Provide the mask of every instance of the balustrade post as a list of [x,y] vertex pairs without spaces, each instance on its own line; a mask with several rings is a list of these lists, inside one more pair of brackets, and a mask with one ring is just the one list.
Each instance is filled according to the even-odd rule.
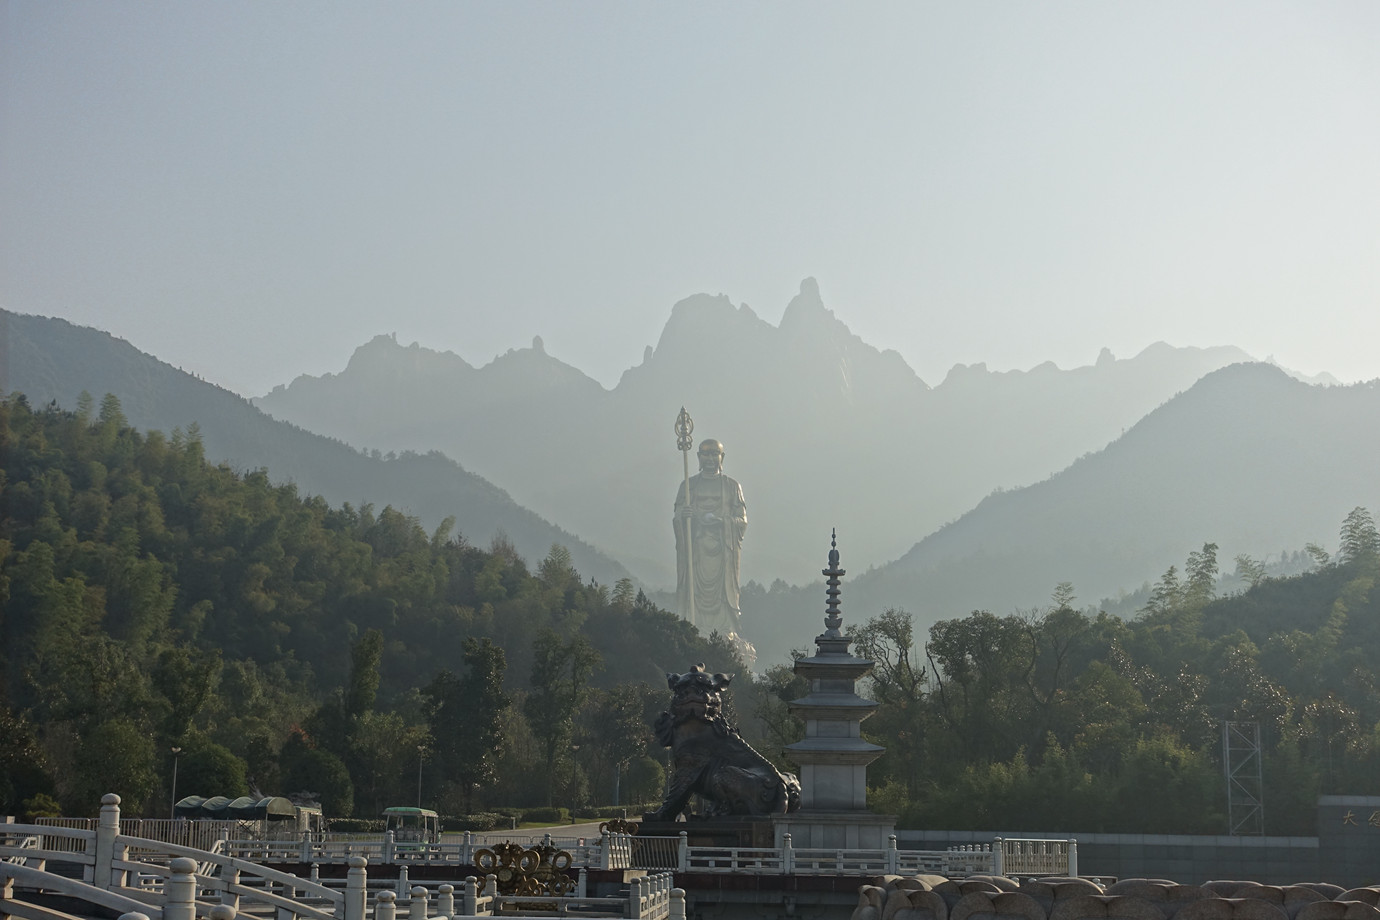
[[[119,920],[151,920],[147,914],[140,912],[128,912],[119,916]],[[11,882],[11,879],[6,879],[6,882]]]
[[197,865],[194,860],[186,857],[179,857],[172,860],[170,864],[171,873],[164,885],[163,920],[195,920],[195,901],[196,887],[195,872]]
[[383,849],[383,863],[390,864],[394,861],[395,845],[395,836],[393,831],[389,830],[384,834]]
[[226,866],[223,871],[222,880],[224,886],[221,893],[220,903],[229,907],[234,911],[238,911],[240,904],[240,896],[236,890],[240,882],[240,870],[231,866]]
[[367,891],[367,859],[359,856],[349,857],[346,889],[342,905],[344,916],[337,920],[364,920],[366,911]]
[[220,904],[211,908],[209,915],[210,920],[235,920],[237,913],[236,909],[230,907],[224,904]]
[[992,844],[993,860],[993,874],[997,876],[1003,876],[1005,873],[1005,850],[1003,838],[997,837]]
[[460,856],[460,861],[462,865],[473,865],[473,842],[472,833],[467,830],[463,836],[462,850]]
[[299,852],[301,862],[306,863],[311,862],[311,843],[309,831],[302,831]]
[[575,894],[577,898],[584,898],[588,896],[587,877],[587,868],[581,867],[578,872],[578,876]]
[[374,912],[374,920],[396,920],[396,892],[389,890],[383,890],[376,896]]
[[686,894],[684,890],[680,888],[673,888],[670,895],[670,910],[669,914],[670,920],[686,920]]
[[450,917],[455,914],[454,903],[454,886],[449,884],[442,884],[438,890],[438,896],[436,904],[436,911],[438,916]]
[[689,856],[688,832],[682,830],[679,834],[678,851],[678,863],[679,871],[684,872],[688,872],[690,863]]
[[313,863],[310,868],[309,879],[313,884],[320,884],[319,869],[319,864]]
[[478,884],[476,877],[472,876],[467,876],[464,882],[463,905],[463,912],[466,917],[473,917],[477,915]]
[[641,916],[641,896],[642,878],[633,878],[629,884],[629,900],[627,917],[631,920],[640,920]]
[[497,884],[497,878],[495,874],[489,874],[485,876],[484,895],[490,897],[497,897],[498,893]]
[[[279,906],[276,910],[276,920],[293,920],[294,916],[293,912],[288,908]],[[290,900],[295,900],[297,892],[297,888],[293,885],[289,883],[285,883],[281,892],[282,896]]]
[[96,831],[93,875],[92,882],[96,887],[107,890],[124,886],[124,873],[120,872],[117,880],[114,862],[118,858],[115,849],[115,843],[119,830],[121,797],[111,792],[102,797],[100,815]]
[[886,858],[887,872],[889,874],[895,875],[900,873],[899,863],[898,837],[894,833],[888,837],[888,849]]
[[601,845],[600,868],[604,870],[609,870],[613,868],[611,860],[611,851],[613,835],[607,831],[601,833]]
[[395,887],[396,893],[400,896],[406,896],[410,891],[410,884],[408,870],[405,865],[400,867],[397,882]]
[[792,841],[792,836],[789,832],[783,834],[783,842],[781,864],[781,872],[786,875],[793,874],[795,870],[795,859]]
[[429,903],[429,892],[422,886],[414,886],[410,890],[409,920],[427,920]]
[[1070,838],[1067,845],[1068,859],[1068,875],[1074,878],[1078,878],[1078,864],[1077,845],[1076,838]]

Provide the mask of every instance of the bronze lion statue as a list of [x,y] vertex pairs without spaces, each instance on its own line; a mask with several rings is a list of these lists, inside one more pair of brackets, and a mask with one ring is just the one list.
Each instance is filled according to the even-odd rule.
[[780,773],[769,761],[743,740],[722,712],[722,695],[733,675],[707,673],[701,663],[685,674],[666,674],[672,697],[670,708],[659,716],[653,728],[659,743],[672,749],[673,773],[667,794],[659,809],[644,816],[646,821],[673,821],[683,812],[692,794],[699,794],[708,804],[707,816],[747,815],[756,816],[791,812],[800,808],[800,783],[794,775]]

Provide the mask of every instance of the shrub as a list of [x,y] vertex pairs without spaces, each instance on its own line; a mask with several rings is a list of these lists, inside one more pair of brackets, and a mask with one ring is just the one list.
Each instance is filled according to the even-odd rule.
[[330,818],[329,823],[329,830],[334,833],[383,833],[385,829],[385,823],[384,819],[342,818]]
[[461,832],[465,831],[480,832],[488,831],[498,828],[509,828],[512,819],[507,815],[496,813],[476,813],[468,815],[443,816],[440,821],[445,832]]

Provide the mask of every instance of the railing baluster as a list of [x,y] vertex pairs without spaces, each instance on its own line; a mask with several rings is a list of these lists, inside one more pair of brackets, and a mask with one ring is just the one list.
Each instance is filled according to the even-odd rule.
[[343,919],[338,911],[337,915],[338,920],[364,920],[366,911],[367,889],[367,859],[356,856],[349,859],[346,892],[341,904]]
[[171,873],[164,885],[163,920],[195,920],[195,877],[196,861],[186,857],[179,857],[172,860],[169,867]]
[[467,876],[464,882],[462,907],[464,915],[468,917],[476,916],[477,912],[478,888],[478,880],[473,876]]
[[391,890],[383,890],[376,896],[374,911],[374,920],[396,920],[396,893]]

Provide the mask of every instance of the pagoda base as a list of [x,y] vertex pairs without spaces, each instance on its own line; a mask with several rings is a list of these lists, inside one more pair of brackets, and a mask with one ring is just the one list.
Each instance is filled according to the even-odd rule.
[[775,847],[783,847],[785,834],[791,834],[793,848],[810,848],[885,849],[890,846],[890,839],[895,833],[896,815],[877,815],[869,812],[843,811],[834,812],[801,810],[793,813],[771,817]]

